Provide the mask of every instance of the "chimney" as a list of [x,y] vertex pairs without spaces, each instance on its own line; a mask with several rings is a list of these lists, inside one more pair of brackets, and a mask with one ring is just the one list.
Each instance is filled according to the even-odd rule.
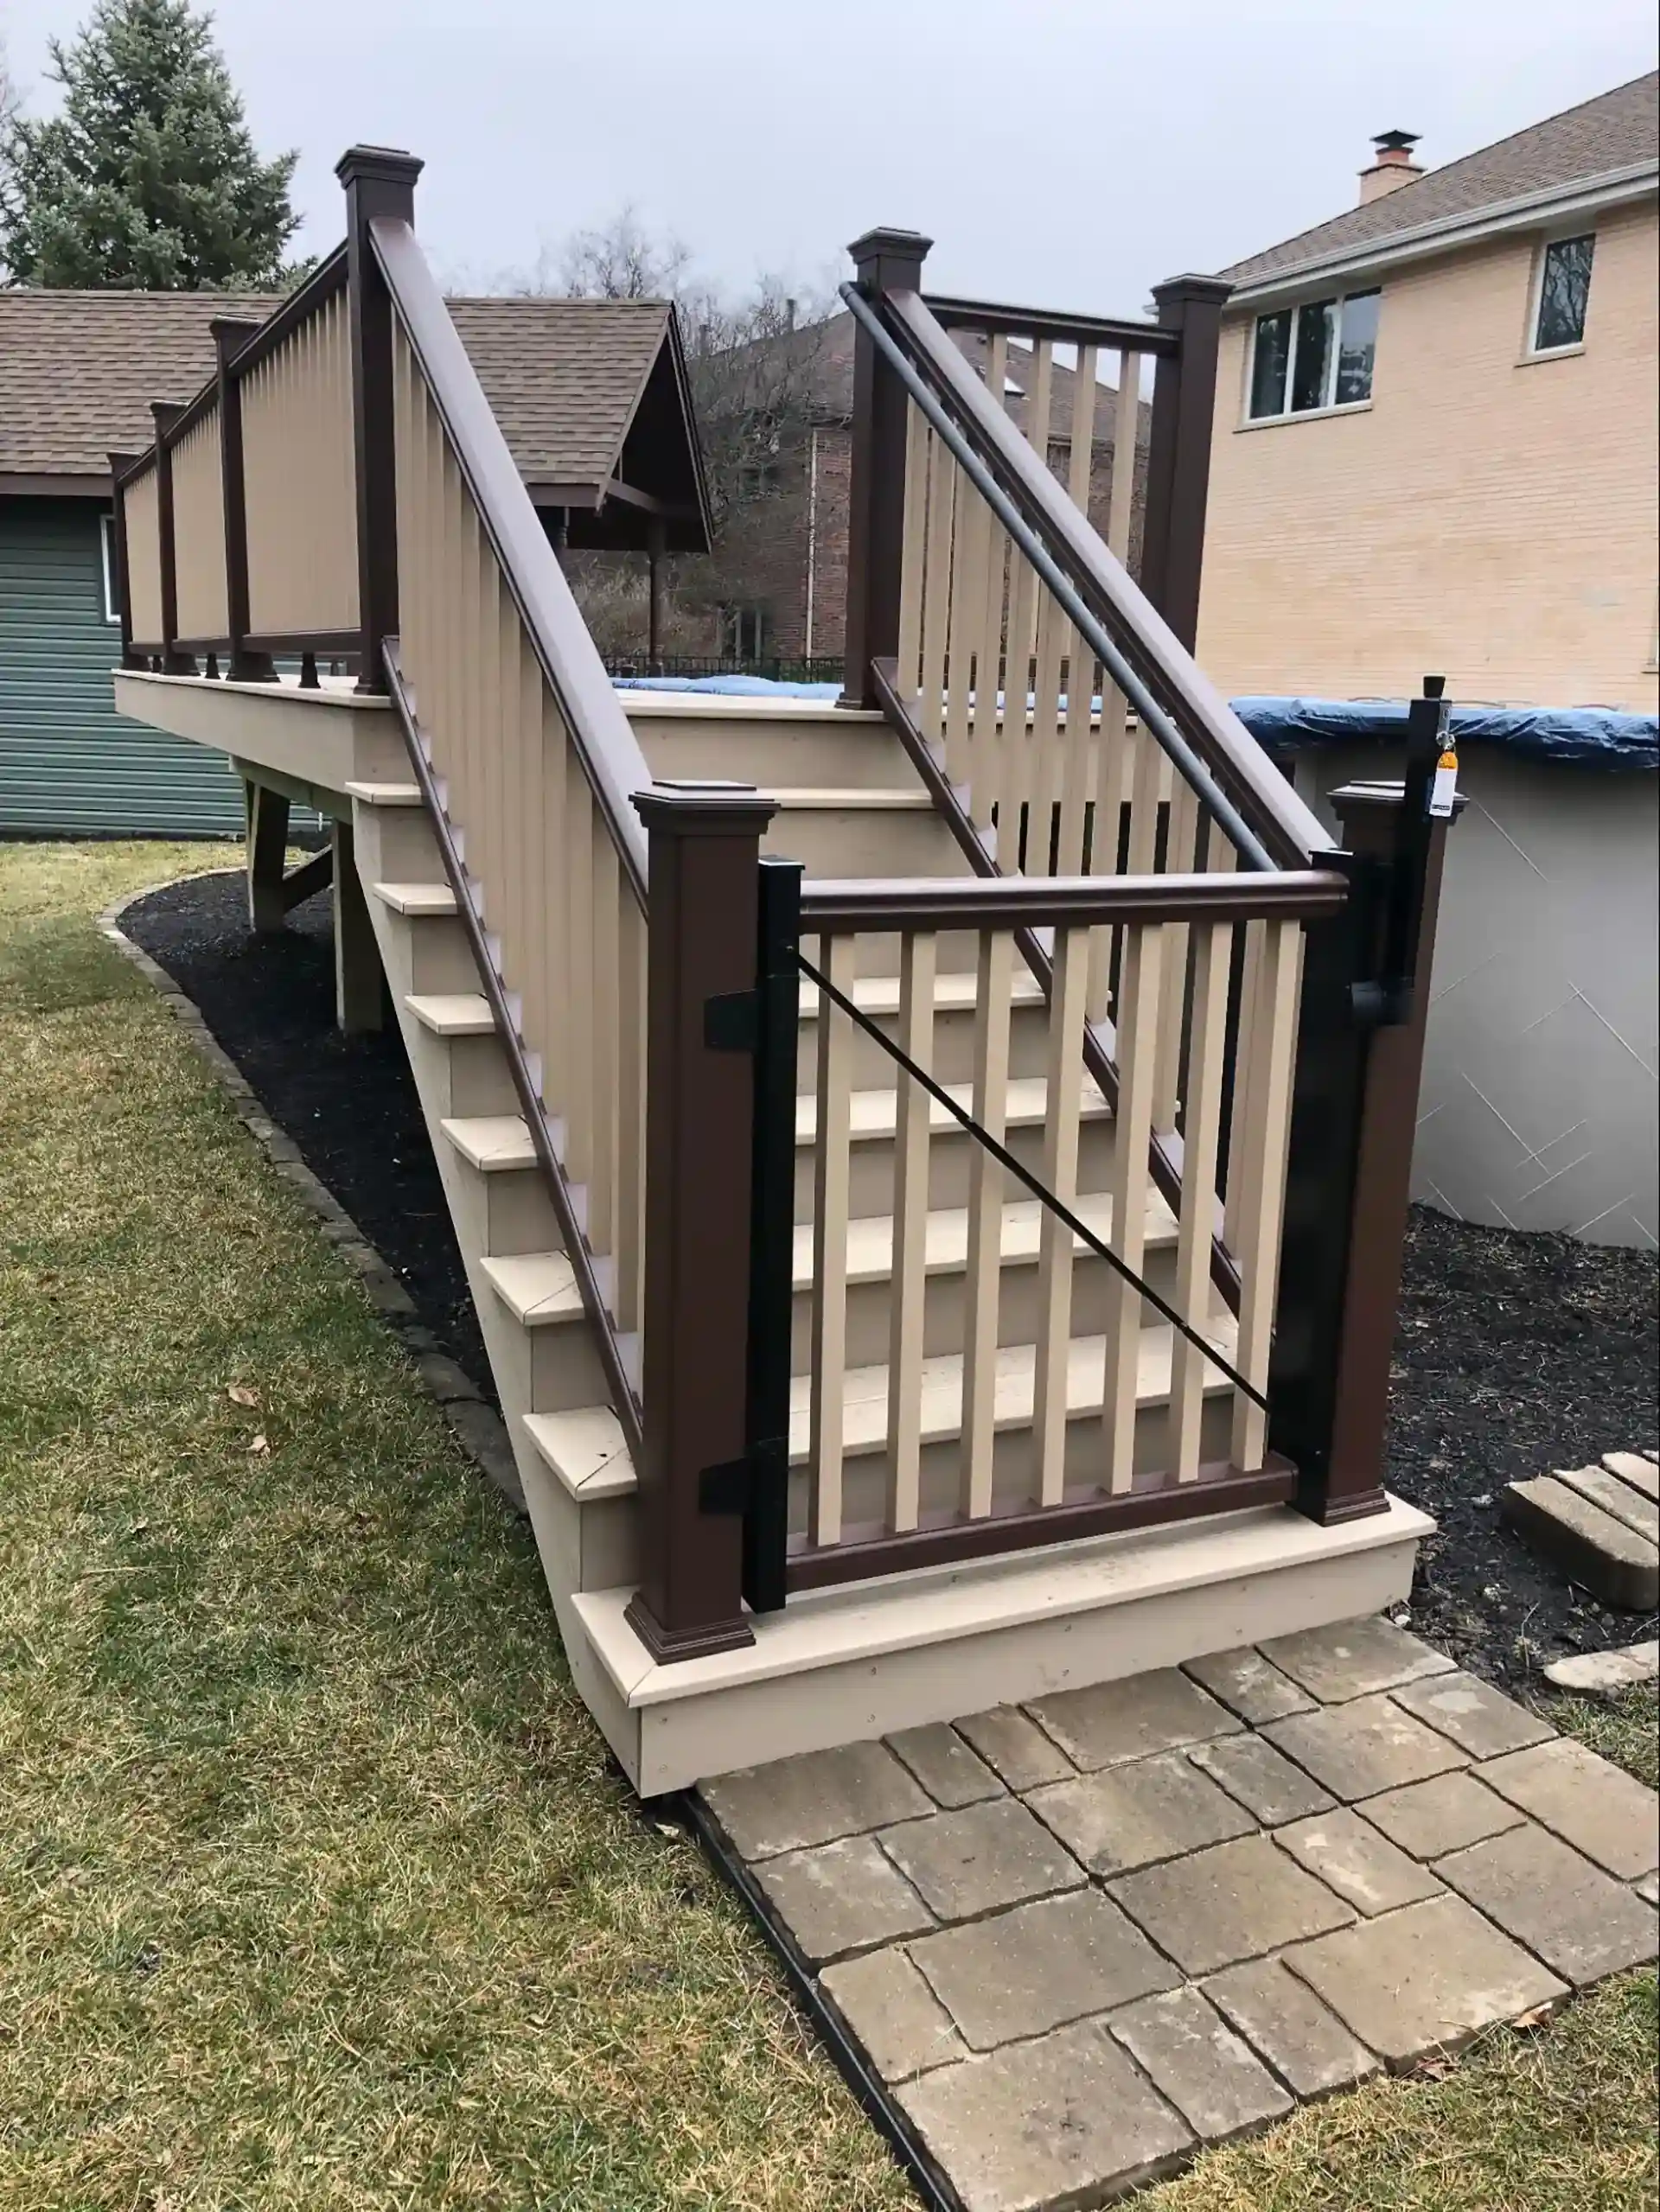
[[1419,135],[1397,130],[1379,134],[1372,140],[1376,150],[1374,163],[1360,173],[1359,204],[1364,206],[1411,182],[1425,173],[1412,159],[1412,150],[1419,142]]

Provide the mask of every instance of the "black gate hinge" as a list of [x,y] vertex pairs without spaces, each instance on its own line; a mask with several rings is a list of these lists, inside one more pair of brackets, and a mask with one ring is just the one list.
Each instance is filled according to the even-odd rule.
[[755,1053],[759,1048],[760,1025],[759,994],[753,987],[739,991],[712,996],[704,1002],[704,1042],[710,1050]]
[[755,1486],[751,1461],[745,1457],[707,1466],[700,1471],[699,1484],[699,1511],[704,1515],[743,1516],[751,1509]]

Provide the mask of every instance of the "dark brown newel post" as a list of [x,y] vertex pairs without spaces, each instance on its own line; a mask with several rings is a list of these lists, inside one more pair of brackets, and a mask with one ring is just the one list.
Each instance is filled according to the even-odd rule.
[[1221,278],[1189,274],[1153,287],[1159,324],[1180,335],[1179,352],[1159,358],[1155,372],[1140,576],[1141,589],[1191,653],[1195,647],[1215,406],[1221,314],[1232,286]]
[[168,431],[184,409],[182,404],[156,402],[150,407],[156,430],[159,574],[162,625],[162,666],[165,673],[195,674],[195,659],[175,649],[178,629],[176,547],[171,448],[168,442]]
[[[897,654],[903,549],[908,395],[865,330],[856,330],[843,692],[840,704],[851,708],[876,708],[881,704],[872,678],[872,663]],[[873,300],[885,290],[921,290],[923,265],[933,241],[915,232],[877,227],[849,245],[859,289]]]
[[136,465],[139,456],[125,452],[111,451],[107,456],[111,470],[112,501],[112,579],[115,605],[121,629],[121,665],[124,669],[146,666],[145,657],[134,653],[130,575],[125,546],[124,475]]
[[277,671],[269,655],[248,651],[246,641],[251,628],[240,380],[233,366],[237,356],[259,330],[259,324],[230,318],[215,318],[209,326],[217,350],[218,402],[220,418],[227,594],[227,679],[233,681],[275,681]]
[[1298,1508],[1325,1526],[1384,1510],[1388,1404],[1447,820],[1427,818],[1428,786],[1439,746],[1440,699],[1429,696],[1412,704],[1406,784],[1351,784],[1331,794],[1348,852],[1338,858],[1355,889],[1347,909],[1308,930],[1293,1109],[1281,1272],[1270,1383],[1270,1444],[1299,1469]]
[[424,163],[399,150],[356,145],[342,155],[335,171],[345,188],[353,382],[361,644],[358,693],[382,693],[387,689],[382,662],[382,641],[398,634],[399,617],[396,539],[396,465],[393,394],[393,305],[371,245],[368,226],[377,216],[413,223],[413,188]]
[[640,1585],[626,1616],[649,1652],[661,1662],[744,1646],[754,1640],[742,1606],[744,1520],[750,1476],[746,1450],[754,1060],[760,840],[775,811],[775,801],[738,784],[657,784],[634,801],[650,836],[646,1085],[648,1100],[643,1374],[644,1454],[639,1474]]

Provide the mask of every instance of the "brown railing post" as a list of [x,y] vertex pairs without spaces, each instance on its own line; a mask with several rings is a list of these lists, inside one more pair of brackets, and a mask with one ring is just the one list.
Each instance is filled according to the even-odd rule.
[[134,654],[130,577],[126,553],[124,477],[141,456],[112,450],[108,455],[112,481],[112,578],[121,633],[121,665],[124,669],[145,666],[144,656]]
[[237,356],[261,328],[258,323],[231,318],[214,318],[209,327],[216,346],[227,589],[227,679],[245,682],[276,681],[276,669],[268,653],[249,652],[246,641],[251,628],[248,573],[248,552],[243,452],[240,380],[233,366]]
[[346,190],[361,640],[359,693],[383,693],[387,688],[382,658],[382,641],[399,633],[399,603],[396,541],[396,464],[393,396],[393,306],[370,241],[368,224],[379,216],[413,224],[413,187],[424,163],[403,150],[356,145],[342,155],[335,171]]
[[155,402],[150,408],[156,432],[158,534],[159,588],[162,622],[162,664],[163,673],[195,674],[195,658],[175,650],[178,628],[176,547],[171,449],[167,434],[184,409],[183,404]]
[[1159,324],[1180,335],[1179,352],[1159,358],[1155,373],[1140,582],[1142,590],[1190,653],[1196,643],[1222,309],[1232,288],[1224,279],[1189,274],[1153,287]]
[[[865,329],[856,329],[849,514],[843,706],[872,709],[880,705],[872,675],[872,663],[897,654],[904,507],[907,394]],[[849,245],[859,288],[874,301],[885,290],[921,290],[923,264],[933,241],[914,232],[877,227]]]
[[743,1610],[744,1527],[752,1473],[746,1453],[755,1043],[760,1018],[757,998],[759,842],[776,808],[773,800],[741,784],[657,784],[634,800],[650,837],[646,1065],[647,1131],[642,1461],[639,1469],[640,1584],[627,1618],[657,1661],[680,1660],[746,1645],[754,1639]]
[[1298,1467],[1298,1509],[1325,1526],[1384,1510],[1388,1403],[1447,819],[1429,818],[1427,806],[1442,725],[1439,692],[1427,690],[1411,709],[1406,783],[1350,785],[1331,794],[1348,851],[1331,862],[1350,874],[1353,895],[1342,915],[1308,925],[1293,1107],[1280,1290],[1269,1385],[1270,1445]]

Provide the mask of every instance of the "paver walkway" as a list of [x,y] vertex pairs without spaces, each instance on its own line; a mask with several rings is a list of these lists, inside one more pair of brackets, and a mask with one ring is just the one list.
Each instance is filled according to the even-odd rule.
[[1294,2106],[1555,2005],[1575,1989],[1656,1956],[1660,1813],[1654,1793],[1384,1620],[1365,1619],[1137,1678],[731,1775],[703,1785],[703,1797],[764,1895],[769,1909],[891,2090],[928,2156],[969,2212],[1096,2206],[1187,2162],[1203,2145],[1271,2124]]

